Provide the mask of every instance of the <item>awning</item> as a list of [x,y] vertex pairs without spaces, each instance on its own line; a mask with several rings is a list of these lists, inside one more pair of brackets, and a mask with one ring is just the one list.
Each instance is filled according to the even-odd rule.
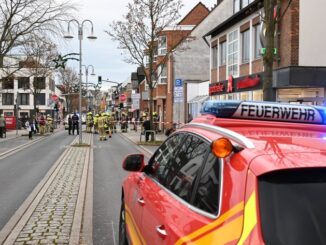
[[189,101],[187,102],[191,104],[197,103],[201,103],[209,99],[209,96],[207,95],[199,95],[201,96],[197,96],[192,99]]

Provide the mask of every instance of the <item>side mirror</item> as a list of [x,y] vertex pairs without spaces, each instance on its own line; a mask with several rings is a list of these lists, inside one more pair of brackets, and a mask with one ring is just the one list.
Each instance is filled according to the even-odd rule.
[[142,171],[145,165],[144,158],[144,154],[130,154],[132,155],[128,155],[124,160],[122,166],[124,170],[129,171],[135,172]]

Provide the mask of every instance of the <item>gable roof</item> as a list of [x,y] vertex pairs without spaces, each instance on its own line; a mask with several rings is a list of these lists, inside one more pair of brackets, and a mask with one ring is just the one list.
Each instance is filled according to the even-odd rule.
[[[202,8],[202,9],[207,11],[207,13],[204,17],[203,15],[202,18],[203,20],[210,12],[210,10],[201,2],[200,2],[192,8],[184,18],[180,21],[179,21],[177,25],[185,25],[181,23],[183,22],[187,22],[190,17],[197,11],[201,8]],[[199,23],[190,23],[190,25],[196,25],[200,23],[202,21],[197,22]],[[189,25],[188,23],[187,25]]]

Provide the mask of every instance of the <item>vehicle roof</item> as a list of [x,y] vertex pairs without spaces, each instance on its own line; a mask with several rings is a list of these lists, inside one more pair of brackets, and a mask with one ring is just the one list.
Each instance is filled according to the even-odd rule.
[[[315,125],[300,123],[295,123],[272,121],[247,120],[241,119],[218,118],[212,115],[203,115],[193,120],[192,123],[200,123],[217,126],[228,129],[248,138],[253,144],[255,148],[249,149],[247,148],[240,152],[241,156],[245,158],[245,161],[248,166],[253,163],[250,167],[257,175],[270,171],[280,169],[304,167],[326,167],[326,125]],[[191,128],[191,124],[182,130],[195,132],[212,141],[219,137],[217,133],[200,128]],[[234,144],[238,143],[233,141]]]

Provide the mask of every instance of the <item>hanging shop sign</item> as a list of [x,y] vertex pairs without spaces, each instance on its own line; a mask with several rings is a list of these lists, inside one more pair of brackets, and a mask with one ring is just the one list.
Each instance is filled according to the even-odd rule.
[[209,88],[209,94],[219,93],[224,91],[224,84],[222,83],[216,83],[218,84],[211,85]]
[[249,77],[249,76],[244,79],[241,80],[237,82],[237,89],[242,89],[247,88],[254,87],[260,84],[261,79],[259,75],[258,74],[254,77]]

